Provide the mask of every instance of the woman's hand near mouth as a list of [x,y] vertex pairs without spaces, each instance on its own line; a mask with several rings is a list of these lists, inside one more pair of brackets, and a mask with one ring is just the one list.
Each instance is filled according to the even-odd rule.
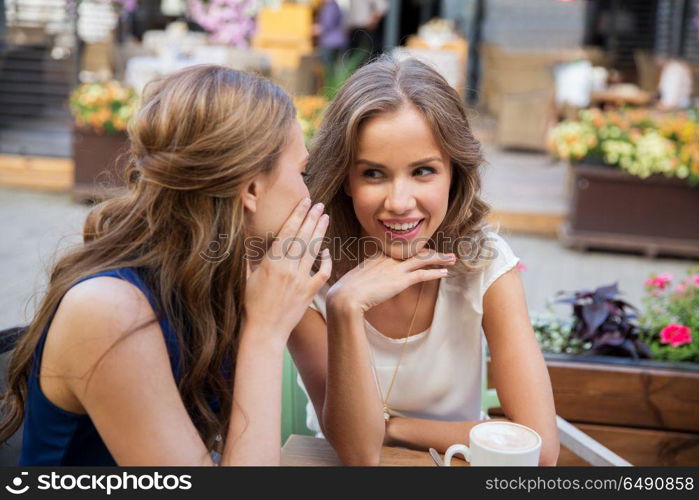
[[[453,265],[456,261],[455,255],[439,253],[433,250],[423,250],[411,258],[403,261],[397,260],[380,253],[366,259],[355,268],[346,274],[331,287],[327,296],[328,308],[336,307],[357,309],[364,313],[373,307],[393,297],[409,287],[421,282],[447,277],[447,266]],[[440,266],[437,268],[430,268],[430,266]]]

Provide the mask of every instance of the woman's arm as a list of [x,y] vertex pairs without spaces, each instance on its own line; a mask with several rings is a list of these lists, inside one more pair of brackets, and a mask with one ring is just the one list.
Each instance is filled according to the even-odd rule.
[[278,234],[260,265],[248,277],[245,300],[245,323],[238,347],[231,419],[228,438],[222,458],[222,464],[280,464],[282,371],[284,350],[292,330],[301,319],[312,299],[330,275],[331,263],[328,252],[323,253],[318,273],[310,277],[311,269],[320,249],[308,243],[323,240],[329,218],[322,215],[322,205],[317,205],[306,215],[303,201],[294,211]]
[[[514,270],[506,273],[495,281],[485,294],[484,303],[483,327],[489,344],[494,382],[507,420],[525,425],[537,431],[543,439],[540,461],[540,465],[555,465],[558,457],[559,444],[551,386],[546,367],[529,321],[523,289],[518,273]],[[424,449],[433,447],[443,452],[453,443],[468,443],[469,430],[481,421],[446,422],[441,421],[397,417],[391,419],[387,428],[386,443]]]
[[327,308],[334,311],[328,321],[333,327],[327,325],[320,313],[310,308],[290,336],[288,347],[301,376],[310,399],[313,404],[322,432],[335,449],[343,463],[350,465],[378,465],[384,433],[381,405],[373,372],[363,325],[363,314],[352,314],[351,308],[345,316],[339,308],[328,303]]
[[327,437],[344,463],[348,465],[378,465],[385,431],[382,402],[377,387],[364,326],[364,313],[351,302],[330,296],[327,303],[328,309],[328,376],[322,417]]
[[281,337],[271,331],[243,329],[236,360],[236,374],[233,392],[234,397],[227,441],[222,456],[221,465],[280,464],[281,420],[282,379],[284,344],[275,339]]
[[[402,417],[392,417],[388,423],[385,444],[392,446],[402,446],[422,450],[433,448],[444,453],[449,446],[458,443],[468,444],[468,437],[472,427],[487,420],[463,421],[443,421]],[[489,421],[508,419],[490,419]]]
[[556,415],[550,379],[544,359],[534,334],[528,314],[523,286],[519,274],[516,270],[510,270],[495,281],[486,292],[483,302],[483,326],[490,350],[493,379],[504,413],[511,421],[525,425],[537,431],[543,439],[540,462],[543,465],[556,465],[560,448],[556,420]]
[[378,465],[385,434],[382,402],[377,386],[364,325],[364,312],[412,285],[430,279],[437,279],[445,275],[441,269],[423,269],[428,266],[453,264],[454,258],[426,250],[417,257],[402,262],[384,257],[370,258],[348,273],[330,289],[326,301],[327,325],[317,311],[309,310],[290,336],[289,348],[312,401],[325,435],[335,449],[343,463],[350,465]]

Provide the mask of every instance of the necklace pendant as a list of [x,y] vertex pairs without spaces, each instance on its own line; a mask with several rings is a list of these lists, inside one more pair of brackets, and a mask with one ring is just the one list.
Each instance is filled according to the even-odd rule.
[[383,412],[383,417],[385,421],[386,422],[388,422],[390,420],[391,416],[389,412],[389,409],[387,405],[384,405]]

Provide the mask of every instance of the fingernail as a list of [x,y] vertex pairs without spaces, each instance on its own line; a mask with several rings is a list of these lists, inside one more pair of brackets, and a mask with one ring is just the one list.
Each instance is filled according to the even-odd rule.
[[328,223],[329,219],[329,215],[327,214],[323,214],[321,217],[321,222],[324,223]]
[[302,204],[304,206],[309,206],[311,202],[310,198],[307,197],[303,199]]
[[313,208],[316,212],[320,212],[323,210],[324,206],[324,204],[322,203],[317,203]]
[[448,274],[448,269],[442,269],[440,270],[441,274],[446,275]]

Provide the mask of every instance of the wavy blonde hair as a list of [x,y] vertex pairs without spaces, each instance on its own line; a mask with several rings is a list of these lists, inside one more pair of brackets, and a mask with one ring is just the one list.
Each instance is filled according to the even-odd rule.
[[[473,136],[461,98],[439,73],[425,64],[414,59],[398,61],[389,56],[383,56],[356,71],[345,83],[329,106],[311,148],[308,167],[310,192],[314,200],[325,203],[331,222],[326,234],[332,256],[345,255],[340,247],[352,238],[361,237],[361,227],[355,215],[351,198],[344,192],[343,185],[356,158],[359,131],[367,120],[380,114],[397,110],[405,105],[412,105],[424,116],[437,142],[450,159],[453,171],[449,197],[449,205],[444,220],[436,232],[444,237],[430,240],[426,245],[441,252],[454,252],[463,257],[463,252],[456,248],[459,242],[477,242],[485,237],[485,220],[490,208],[479,196],[481,183],[478,168],[483,162],[480,144]],[[357,259],[343,257],[333,265],[333,282],[359,263],[361,254],[356,252]],[[462,272],[478,268],[482,265],[480,245],[476,245],[476,252],[459,260],[463,265]]]
[[[219,66],[205,65],[189,68],[147,86],[140,110],[129,125],[130,159],[125,174],[127,193],[95,206],[86,218],[82,245],[59,259],[51,271],[48,288],[32,321],[13,353],[8,376],[8,390],[2,397],[2,419],[0,423],[0,443],[6,440],[17,430],[23,419],[32,362],[39,339],[64,294],[81,278],[104,271],[122,267],[138,268],[157,301],[156,316],[168,318],[178,339],[182,376],[177,385],[183,401],[208,449],[213,449],[218,434],[226,438],[232,399],[232,380],[227,380],[220,369],[230,355],[232,376],[242,316],[246,273],[244,241],[244,212],[240,196],[244,187],[257,176],[272,174],[296,111],[286,92],[263,78]],[[221,252],[231,254],[224,260],[201,258],[221,235],[227,235]],[[212,411],[205,396],[215,396],[221,404],[219,412]]]

